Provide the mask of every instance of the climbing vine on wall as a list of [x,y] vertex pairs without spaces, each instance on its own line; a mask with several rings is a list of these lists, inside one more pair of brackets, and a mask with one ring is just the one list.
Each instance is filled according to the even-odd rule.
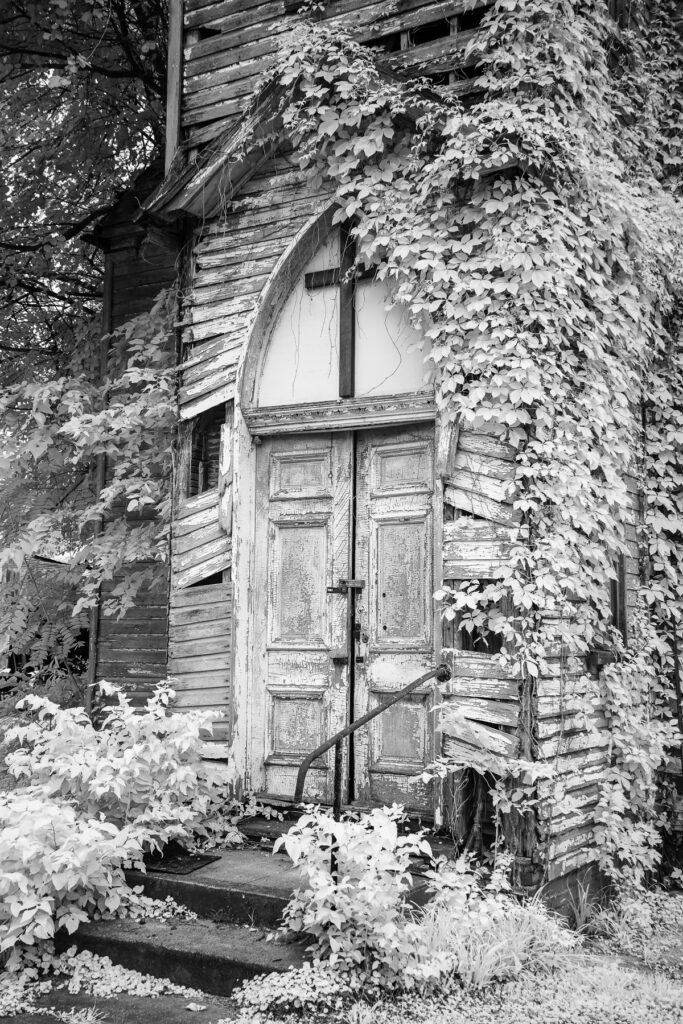
[[[616,651],[617,661],[594,685],[611,730],[609,770],[603,781],[595,828],[604,868],[635,882],[658,860],[653,777],[676,733],[669,711],[676,650],[681,638],[681,472],[678,452],[683,439],[680,317],[683,288],[680,180],[681,159],[675,112],[680,114],[681,60],[671,4],[632,5],[626,25],[617,25],[603,0],[498,0],[485,17],[476,43],[484,93],[466,108],[445,89],[397,81],[383,72],[371,53],[331,27],[307,24],[295,31],[271,76],[283,89],[282,119],[303,161],[336,192],[339,219],[353,219],[359,263],[374,268],[425,335],[437,376],[437,401],[441,417],[495,433],[516,450],[516,470],[510,493],[521,525],[507,565],[496,579],[475,592],[471,581],[441,592],[449,614],[464,610],[463,622],[504,632],[508,644],[500,657],[520,680],[520,689],[532,699],[538,680],[549,673],[549,652],[558,652],[565,672],[573,659],[601,643]],[[612,626],[609,587],[619,556],[628,556],[629,476],[636,480],[643,495],[642,553],[649,570],[628,644]],[[515,613],[501,620],[500,606],[512,607]]]

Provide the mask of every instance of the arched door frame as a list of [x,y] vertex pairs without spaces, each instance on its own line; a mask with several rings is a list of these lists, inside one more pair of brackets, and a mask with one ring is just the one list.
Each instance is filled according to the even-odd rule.
[[[296,280],[332,228],[337,203],[331,202],[304,225],[274,268],[262,292],[258,310],[240,359],[235,392],[233,475],[234,501],[232,554],[233,562],[232,726],[234,765],[239,786],[250,790],[259,789],[259,781],[251,771],[249,746],[251,737],[255,666],[253,656],[255,604],[254,579],[254,514],[256,494],[256,455],[262,435],[355,429],[421,422],[436,422],[436,408],[433,393],[354,400],[349,399],[336,402],[258,409],[255,401],[260,373],[271,330]],[[435,529],[435,566],[439,565],[441,557],[441,529]],[[436,478],[435,504],[442,501],[441,482]]]

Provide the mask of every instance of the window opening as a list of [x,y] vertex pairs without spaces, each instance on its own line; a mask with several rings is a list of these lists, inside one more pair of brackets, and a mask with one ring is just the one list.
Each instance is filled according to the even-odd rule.
[[627,619],[626,596],[626,577],[624,556],[620,555],[614,564],[617,579],[610,579],[610,586],[611,625],[621,633],[626,644],[627,640]]
[[191,451],[188,488],[188,498],[218,487],[220,455],[221,429],[225,421],[225,404],[221,405],[200,415],[194,422],[191,438]]
[[442,19],[413,28],[409,33],[409,38],[410,46],[419,46],[451,35],[451,22],[447,19]]
[[[501,652],[504,645],[504,639],[502,633],[478,626],[471,628],[461,628],[462,621],[469,615],[467,611],[457,612],[453,619],[443,619],[442,630],[442,643],[444,648],[458,650],[469,653],[493,655]],[[443,581],[445,585],[456,590],[462,581],[453,579]],[[489,580],[478,580],[478,590],[480,591],[495,581]]]

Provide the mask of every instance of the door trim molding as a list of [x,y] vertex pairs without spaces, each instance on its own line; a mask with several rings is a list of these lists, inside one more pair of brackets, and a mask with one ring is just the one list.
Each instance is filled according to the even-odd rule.
[[396,396],[343,399],[332,401],[294,405],[265,407],[255,409],[243,410],[243,415],[250,433],[257,436],[321,431],[362,429],[377,426],[406,425],[436,420],[436,403],[433,393],[410,393]]

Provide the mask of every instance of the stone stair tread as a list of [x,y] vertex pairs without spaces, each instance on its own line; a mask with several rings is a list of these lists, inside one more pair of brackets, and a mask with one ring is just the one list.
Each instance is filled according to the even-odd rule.
[[203,917],[214,920],[257,924],[273,927],[279,922],[284,906],[300,883],[299,873],[288,860],[274,856],[270,852],[251,847],[239,847],[228,851],[218,851],[220,859],[185,875],[175,875],[152,872],[128,871],[125,876],[131,886],[142,886],[146,895],[159,899],[171,896]]
[[168,978],[174,982],[218,994],[229,994],[239,981],[263,972],[282,971],[301,965],[304,959],[302,944],[267,941],[265,931],[242,925],[216,922],[203,919],[195,921],[172,920],[167,922],[153,919],[141,922],[124,919],[92,922],[82,925],[73,936],[60,935],[58,946],[61,950],[73,945],[111,958],[114,962],[141,972]]

